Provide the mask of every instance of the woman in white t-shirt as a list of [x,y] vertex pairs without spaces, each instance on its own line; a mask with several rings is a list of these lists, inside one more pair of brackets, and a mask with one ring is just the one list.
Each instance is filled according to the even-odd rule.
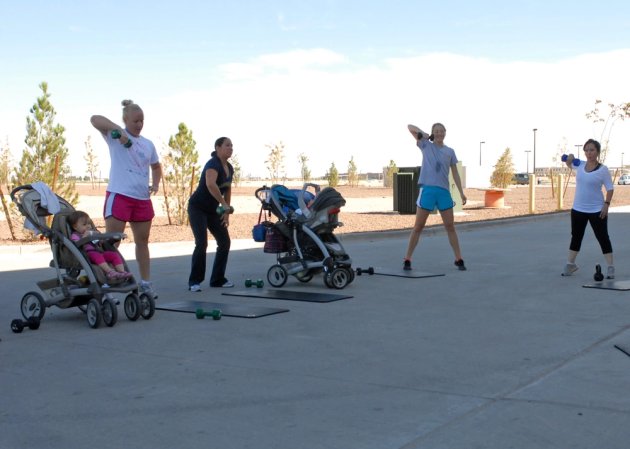
[[141,278],[139,285],[141,292],[155,295],[150,279],[150,255],[148,246],[150,231],[154,213],[150,195],[157,193],[162,176],[162,172],[158,154],[154,145],[150,140],[140,135],[144,122],[143,110],[131,100],[122,100],[124,128],[103,116],[95,115],[91,117],[91,123],[101,133],[109,148],[111,164],[104,208],[104,215],[107,232],[124,232],[127,223],[129,223],[134,237],[136,258]]
[[[584,236],[587,224],[590,223],[608,266],[606,275],[607,279],[614,279],[615,272],[612,247],[608,232],[608,212],[614,191],[614,186],[608,168],[599,162],[599,157],[601,150],[600,142],[590,138],[583,147],[586,158],[586,162],[575,159],[573,154],[568,155],[565,162],[568,167],[576,169],[576,189],[574,201],[571,213],[571,239],[567,262],[562,273],[563,276],[571,276],[578,268],[575,262]],[[606,194],[605,199],[601,188],[604,187]]]

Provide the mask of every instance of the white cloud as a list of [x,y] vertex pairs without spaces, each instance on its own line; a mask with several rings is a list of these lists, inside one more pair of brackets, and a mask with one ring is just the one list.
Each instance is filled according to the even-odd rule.
[[[194,133],[201,160],[208,158],[215,138],[224,135],[232,137],[244,173],[265,174],[266,145],[282,141],[286,144],[286,165],[291,177],[299,174],[298,153],[308,154],[313,175],[323,174],[332,162],[343,172],[352,156],[361,171],[378,171],[392,159],[400,166],[420,165],[420,155],[406,129],[409,122],[428,129],[436,120],[444,123],[448,131],[447,140],[471,173],[479,168],[479,142],[483,140],[483,165],[493,165],[505,148],[510,146],[518,171],[526,168],[526,151],[533,148],[533,128],[537,128],[537,166],[549,165],[564,137],[570,149],[591,137],[600,138],[601,125],[594,125],[585,118],[597,99],[614,103],[628,101],[625,77],[630,59],[630,50],[586,55],[553,63],[501,63],[444,53],[382,61],[379,65],[357,67],[349,57],[324,49],[315,49],[260,56],[254,59],[220,67],[222,79],[201,90],[185,90],[184,85],[167,86],[148,101],[138,103],[145,109],[146,121],[144,134],[155,141],[159,149],[177,129],[179,122],[185,122]],[[55,103],[72,151],[82,151],[87,131],[85,124],[89,117],[78,117],[74,111],[111,112],[115,120],[120,114],[115,102],[105,105],[76,106],[64,111]],[[608,165],[617,165],[630,137],[630,122],[618,122],[613,130]],[[94,132],[95,146],[101,145],[102,167],[109,165],[101,138]],[[78,167],[83,167],[83,156],[77,154]]]

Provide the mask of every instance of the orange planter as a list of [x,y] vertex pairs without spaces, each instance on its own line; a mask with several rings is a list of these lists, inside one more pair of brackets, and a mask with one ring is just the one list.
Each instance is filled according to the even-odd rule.
[[494,208],[501,208],[505,207],[504,202],[505,190],[495,190],[489,189],[485,191],[485,207]]

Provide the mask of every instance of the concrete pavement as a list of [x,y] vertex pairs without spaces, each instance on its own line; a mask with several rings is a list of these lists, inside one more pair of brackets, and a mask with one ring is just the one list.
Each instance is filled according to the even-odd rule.
[[[614,344],[630,345],[630,293],[581,288],[591,281],[595,263],[605,263],[589,230],[577,263],[582,267],[572,278],[560,277],[569,241],[569,217],[563,213],[552,216],[510,220],[489,225],[461,224],[458,229],[468,272],[456,271],[445,234],[439,229],[425,233],[414,256],[415,269],[447,274],[441,278],[413,279],[362,275],[344,290],[354,298],[325,304],[222,296],[218,288],[190,294],[186,289],[191,243],[153,248],[153,272],[160,303],[185,299],[289,308],[291,312],[255,319],[196,320],[193,315],[158,311],[152,320],[127,321],[120,306],[118,323],[112,328],[89,329],[80,311],[48,308],[39,330],[12,334],[8,323],[19,315],[19,300],[25,292],[36,289],[35,282],[52,276],[52,269],[41,267],[0,272],[2,291],[0,307],[0,448],[266,448],[292,449],[477,448],[627,448],[630,437],[630,358],[614,348]],[[408,234],[396,232],[343,237],[343,242],[357,267],[400,267]],[[241,289],[245,278],[263,278],[275,257],[245,244],[231,252],[228,275]],[[623,232],[630,226],[628,211],[619,210],[609,220],[619,279],[630,279],[630,248]],[[328,292],[319,276],[304,285],[291,278],[283,289]],[[24,254],[12,254],[7,262],[19,267]]]

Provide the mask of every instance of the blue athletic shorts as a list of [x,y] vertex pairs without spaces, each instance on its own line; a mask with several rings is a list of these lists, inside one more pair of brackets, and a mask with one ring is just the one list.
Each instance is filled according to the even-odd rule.
[[454,203],[450,191],[440,187],[434,186],[421,186],[420,189],[418,199],[416,203],[418,207],[430,211],[437,209],[441,211],[450,209],[454,207]]

